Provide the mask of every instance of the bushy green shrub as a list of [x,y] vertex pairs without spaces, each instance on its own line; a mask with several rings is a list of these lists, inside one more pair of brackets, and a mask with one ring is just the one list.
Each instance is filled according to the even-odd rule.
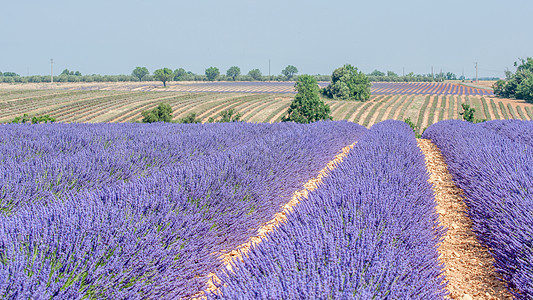
[[498,80],[493,86],[494,93],[500,97],[522,99],[529,103],[533,103],[533,58],[528,57],[527,59],[520,59],[520,62],[515,62],[514,65],[517,69],[515,73],[509,72],[511,71],[506,72],[506,80]]
[[369,78],[352,65],[347,64],[342,67],[335,69],[331,77],[331,82],[328,87],[322,89],[322,93],[327,97],[336,99],[365,101],[369,99],[371,94],[370,93],[371,84]]
[[55,118],[48,115],[38,116],[30,116],[27,114],[22,115],[24,116],[17,117],[12,120],[11,123],[15,123],[19,124],[28,123],[31,121],[32,124],[47,123],[51,123],[56,121],[56,119]]
[[321,100],[319,94],[319,87],[316,78],[310,75],[300,75],[296,81],[295,86],[297,92],[287,111],[287,116],[282,117],[282,121],[293,121],[299,123],[309,123],[321,120],[331,120],[330,111],[330,107]]
[[221,123],[236,122],[240,121],[240,119],[242,115],[238,112],[237,112],[233,109],[228,109],[223,111],[219,114],[218,119],[215,119],[211,117],[208,119],[208,123],[214,123],[212,122]]
[[172,113],[173,111],[170,105],[166,103],[162,103],[157,106],[159,107],[146,111],[144,111],[141,113],[143,117],[142,121],[143,123],[164,122],[171,122],[172,120]]
[[201,120],[196,118],[196,113],[189,113],[187,116],[178,120],[177,123],[189,124],[192,123],[201,123]]

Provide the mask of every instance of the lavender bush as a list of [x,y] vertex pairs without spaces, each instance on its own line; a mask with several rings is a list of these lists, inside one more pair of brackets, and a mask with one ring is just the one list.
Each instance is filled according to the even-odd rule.
[[59,124],[32,126],[10,125],[1,127],[2,144],[0,151],[3,162],[0,173],[2,213],[0,220],[0,298],[41,298],[172,299],[189,296],[204,288],[207,274],[221,265],[214,254],[234,248],[255,233],[260,224],[270,219],[300,186],[314,176],[345,146],[354,142],[367,130],[361,126],[346,122],[319,122],[307,126],[294,124],[246,124],[242,123],[199,125],[187,124],[129,124],[67,125]]
[[515,142],[523,143],[533,147],[533,121],[528,121],[514,120],[496,120],[480,123],[481,127],[491,130],[501,135],[506,137]]
[[434,199],[425,166],[424,157],[418,148],[412,131],[406,123],[398,121],[385,121],[373,126],[361,139],[339,167],[289,215],[288,220],[252,250],[242,264],[239,260],[232,266],[236,272],[219,273],[221,294],[210,294],[209,298],[236,299],[443,299],[446,294],[442,277],[442,267],[438,262],[437,242],[442,238],[442,228],[438,226]]
[[531,126],[531,122],[507,121],[476,125],[466,122],[449,120],[440,122],[429,127],[422,137],[431,139],[442,151],[454,180],[457,185],[464,190],[468,213],[473,221],[473,228],[480,241],[486,245],[495,260],[495,267],[509,286],[509,290],[517,299],[533,299],[533,147],[531,147],[529,136],[523,135]]

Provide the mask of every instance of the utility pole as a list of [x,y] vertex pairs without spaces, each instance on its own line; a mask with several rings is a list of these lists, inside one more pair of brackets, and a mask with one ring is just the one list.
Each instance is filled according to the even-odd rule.
[[433,66],[431,66],[431,71],[432,77],[434,80],[434,73]]
[[271,61],[269,58],[269,79],[270,81],[271,71]]
[[475,65],[476,73],[476,84],[478,81],[478,64],[476,61]]
[[53,63],[54,63],[53,59],[50,59],[51,67],[51,83],[53,83]]
[[405,76],[405,69],[403,66],[402,71],[402,76]]

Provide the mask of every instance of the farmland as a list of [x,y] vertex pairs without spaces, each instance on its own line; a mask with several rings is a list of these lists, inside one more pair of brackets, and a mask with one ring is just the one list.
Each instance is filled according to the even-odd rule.
[[[533,229],[531,157],[533,122],[512,120],[474,124],[453,119],[430,125],[418,141],[406,123],[389,120],[375,124],[369,129],[347,121],[321,122],[305,125],[292,123],[156,124],[5,124],[0,129],[1,178],[0,209],[0,295],[5,298],[57,297],[66,298],[169,299],[183,298],[256,299],[291,298],[293,294],[306,298],[444,299],[447,294],[457,299],[466,294],[482,299],[531,298],[533,293],[531,238]],[[454,203],[466,203],[470,213],[444,205],[439,189],[456,188]],[[442,156],[445,176],[433,181],[435,158],[428,159],[432,150]],[[264,226],[279,215],[285,216],[265,233]],[[466,275],[457,271],[473,264]],[[453,223],[446,223],[446,215],[454,216]],[[470,221],[470,225],[459,222],[458,216]],[[422,142],[434,148],[430,151],[421,146]]]
[[[487,93],[445,84],[390,84],[376,85],[370,101],[362,102],[325,99],[335,122],[318,122],[306,125],[280,122],[294,95],[270,90],[273,84],[235,93],[251,86],[212,84],[210,88],[227,87],[229,91],[179,91],[157,88],[149,90],[118,84],[93,88],[24,89],[8,88],[0,90],[0,123],[25,114],[54,116],[59,124],[3,124],[0,133],[0,297],[9,299],[38,297],[142,299],[278,299],[296,296],[311,299],[336,298],[461,299],[465,294],[478,299],[529,299],[533,296],[532,205],[533,105],[522,101],[496,98]],[[175,121],[193,112],[204,122],[230,108],[241,113],[243,122],[220,124],[139,124],[141,113],[162,103],[170,104]],[[475,119],[489,121],[477,124],[460,121],[463,103],[475,108]],[[396,120],[411,120],[423,138],[417,139],[407,124]]]
[[[241,113],[243,121],[267,123],[279,122],[286,111],[292,99],[292,95],[280,93],[192,93],[161,91],[78,90],[13,90],[7,89],[0,92],[0,122],[7,122],[25,113],[32,115],[51,115],[61,122],[93,123],[108,122],[136,122],[142,119],[141,112],[155,107],[160,103],[168,103],[172,108],[174,121],[192,112],[196,113],[198,118],[205,122],[211,117],[215,117],[224,110],[232,108]],[[375,94],[366,102],[355,102],[324,99],[331,108],[333,120],[345,120],[369,127],[381,121],[391,119],[402,120],[409,118],[417,125],[420,131],[441,120],[454,119],[461,119],[462,103],[468,104],[476,109],[475,118],[488,120],[507,119],[533,120],[533,105],[521,101],[474,95],[458,95],[442,94],[438,95],[406,94],[385,95]]]

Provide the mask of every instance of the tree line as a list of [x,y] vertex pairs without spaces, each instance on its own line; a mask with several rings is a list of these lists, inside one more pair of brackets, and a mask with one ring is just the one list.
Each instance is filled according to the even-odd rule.
[[[352,65],[347,64],[333,71],[331,78],[331,82],[327,87],[320,89],[316,77],[311,75],[301,75],[296,78],[295,87],[297,92],[286,113],[282,118],[282,122],[312,123],[321,120],[332,120],[331,111],[330,107],[324,101],[323,97],[344,100],[366,101],[370,99],[371,91],[371,84],[368,77]],[[189,123],[199,123],[202,121],[196,118],[196,114],[192,112],[187,116],[177,121],[172,121],[172,109],[169,104],[161,103],[158,107],[142,112],[143,123],[162,122]],[[221,112],[217,119],[209,118],[208,123],[219,122],[235,122],[240,120],[241,114],[232,109]],[[166,75],[170,76],[174,73],[169,69],[160,69],[153,73],[160,73],[162,77]],[[147,70],[143,70],[139,75],[147,72]]]
[[[130,75],[101,75],[97,74],[83,75],[78,71],[72,71],[65,69],[58,75],[53,76],[53,82],[117,82],[140,81],[161,81],[165,83],[171,81],[288,81],[297,80],[299,70],[295,66],[289,65],[283,69],[279,75],[263,75],[259,69],[254,69],[250,70],[246,73],[242,73],[238,66],[232,66],[223,73],[219,68],[212,66],[206,69],[204,74],[197,74],[190,71],[180,68],[173,70],[169,68],[156,69],[152,75],[146,67],[136,67]],[[463,76],[458,77],[452,72],[432,74],[418,74],[410,73],[401,77],[392,71],[382,72],[375,69],[373,72],[366,74],[371,82],[437,82],[448,80],[464,79]],[[31,83],[50,82],[50,75],[43,75],[21,76],[14,72],[0,72],[0,82],[11,83]],[[332,77],[329,75],[313,75],[317,81],[331,81]]]
[[519,59],[519,61],[514,63],[517,72],[506,71],[506,80],[499,80],[493,85],[494,93],[500,97],[522,99],[529,103],[533,103],[533,58],[529,57],[526,59]]
[[289,64],[285,69],[282,70],[281,75],[267,76],[263,76],[259,69],[252,69],[245,75],[241,73],[241,69],[237,66],[233,66],[228,69],[225,74],[221,74],[219,68],[212,66],[206,69],[204,75],[195,74],[182,68],[173,70],[169,68],[163,68],[155,70],[152,76],[146,67],[137,67],[133,70],[131,75],[139,81],[154,80],[161,81],[166,87],[166,82],[173,81],[246,81],[276,81],[293,80],[298,72],[297,68]]

